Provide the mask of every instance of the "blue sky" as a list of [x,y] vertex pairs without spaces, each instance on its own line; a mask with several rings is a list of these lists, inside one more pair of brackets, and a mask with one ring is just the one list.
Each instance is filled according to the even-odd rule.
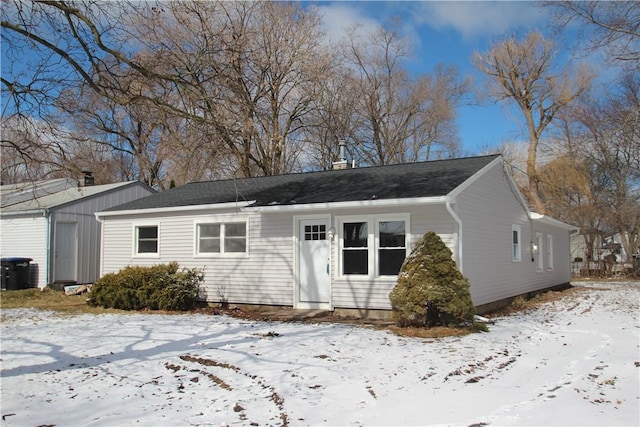
[[[516,32],[522,34],[537,29],[549,36],[551,19],[547,9],[542,7],[538,1],[310,1],[303,4],[316,6],[320,9],[328,35],[337,39],[344,29],[355,24],[361,25],[363,31],[372,31],[390,18],[399,16],[402,20],[401,33],[409,39],[414,48],[413,56],[407,64],[412,73],[431,73],[437,63],[456,66],[461,76],[469,75],[473,80],[472,89],[482,89],[485,78],[470,62],[474,51],[486,52],[492,43]],[[464,155],[477,154],[484,149],[497,147],[502,143],[517,143],[526,144],[526,133],[520,113],[517,109],[504,104],[497,104],[486,100],[482,105],[469,105],[459,108],[457,122]],[[561,65],[573,57],[573,50],[565,48],[569,44],[555,36]],[[597,70],[599,63],[597,56],[587,57],[591,66]]]
[[[547,27],[551,20],[547,11],[534,1],[411,1],[390,1],[356,2],[339,1],[315,3],[320,8],[328,32],[336,34],[341,32],[343,28],[356,23],[371,30],[392,16],[401,16],[403,26],[401,32],[410,39],[414,47],[414,56],[409,66],[413,73],[429,73],[437,63],[456,66],[461,75],[470,75],[473,80],[472,89],[482,88],[484,78],[471,63],[471,58],[475,50],[482,52],[488,50],[493,42],[517,32],[524,34],[532,30],[539,30],[546,34],[551,30]],[[476,154],[485,147],[498,147],[502,142],[523,143],[526,133],[523,128],[523,120],[516,109],[488,101],[478,106],[465,106],[458,110],[458,126],[464,154]],[[560,56],[564,59],[571,58],[572,52],[562,48],[563,42],[557,39]]]

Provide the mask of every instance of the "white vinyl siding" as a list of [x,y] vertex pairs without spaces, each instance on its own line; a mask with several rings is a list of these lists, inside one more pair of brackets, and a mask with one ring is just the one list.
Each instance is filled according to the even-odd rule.
[[46,218],[42,215],[35,217],[9,218],[3,218],[0,223],[0,230],[2,234],[0,241],[0,257],[5,258],[22,257],[27,258],[31,258],[29,274],[29,282],[30,286],[44,288],[47,284],[47,271],[49,267],[47,253],[47,247],[48,227]]
[[[482,177],[471,184],[460,194],[456,196],[455,210],[462,220],[463,226],[463,248],[464,266],[463,273],[470,281],[472,298],[475,305],[480,305],[541,289],[569,283],[570,279],[570,268],[568,246],[569,230],[530,219],[527,211],[517,196],[517,192],[512,186],[500,162],[496,162],[494,166],[486,171]],[[554,270],[546,274],[537,274],[535,259],[532,248],[536,232],[554,235]],[[521,262],[513,262],[513,229],[518,227],[521,229],[520,236]]]
[[[179,212],[160,214],[145,214],[145,220],[134,216],[116,217],[106,217],[103,222],[104,236],[102,274],[115,272],[128,265],[152,265],[177,261],[181,267],[204,269],[204,283],[202,297],[211,302],[220,302],[275,305],[293,305],[293,251],[292,216],[284,214],[275,214],[264,216],[257,214],[239,215],[233,212],[211,214],[206,211],[198,214]],[[210,222],[229,223],[246,222],[247,253],[229,256],[195,256],[196,228],[194,224]],[[132,257],[130,245],[133,237],[133,223],[143,224],[146,221],[159,223],[159,256],[155,258]]]
[[[155,259],[132,257],[130,246],[133,235],[133,223],[143,220],[134,216],[105,218],[103,223],[104,239],[103,274],[117,271],[127,265],[149,265],[177,260],[181,267],[194,268],[204,268],[205,278],[203,297],[210,302],[226,301],[230,303],[293,305],[294,289],[294,254],[296,249],[294,235],[294,217],[291,213],[238,214],[234,213],[212,214],[203,213],[198,215],[178,212],[166,214],[145,215],[145,221],[160,221],[160,257]],[[394,213],[387,208],[343,210],[347,217],[363,218],[369,214],[380,221],[399,219],[406,220],[408,243],[407,254],[426,231],[432,230],[439,234],[451,250],[455,252],[455,236],[453,222],[442,205],[404,207],[403,214]],[[340,276],[337,268],[331,268],[332,280],[332,307],[340,308],[390,309],[389,294],[397,282],[397,276]],[[196,223],[209,222],[236,222],[247,220],[248,255],[244,257],[200,257],[195,255]],[[327,215],[332,221],[328,235],[333,236],[331,264],[337,267],[340,256],[338,249],[338,220],[326,211],[319,211],[317,215]]]
[[339,265],[341,256],[339,231],[341,222],[355,220],[355,221],[372,218],[372,223],[396,219],[402,219],[406,220],[408,246],[406,251],[408,255],[416,243],[428,231],[434,231],[440,236],[453,253],[457,251],[455,241],[456,234],[453,220],[448,214],[443,204],[404,206],[400,213],[389,208],[366,209],[362,208],[345,210],[341,214],[334,217],[333,224],[337,233],[333,243],[332,260],[332,265],[337,266],[332,271],[332,306],[336,308],[353,308],[390,310],[389,294],[397,282],[397,275],[378,275],[377,272],[365,275],[341,275]]

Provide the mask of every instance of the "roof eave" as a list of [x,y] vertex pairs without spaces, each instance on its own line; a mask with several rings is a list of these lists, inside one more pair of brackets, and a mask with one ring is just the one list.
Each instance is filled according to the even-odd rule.
[[542,223],[566,229],[570,231],[575,232],[579,231],[579,227],[574,226],[558,220],[551,217],[533,212],[531,212],[530,215],[531,219]]
[[0,217],[4,218],[7,217],[25,216],[44,215],[51,209],[48,208],[42,208],[38,209],[21,210],[11,211],[4,211],[0,212]]

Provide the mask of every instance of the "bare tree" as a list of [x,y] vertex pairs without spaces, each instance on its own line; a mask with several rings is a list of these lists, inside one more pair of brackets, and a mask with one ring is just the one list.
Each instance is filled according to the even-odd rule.
[[544,6],[551,9],[555,15],[555,20],[560,29],[564,29],[574,22],[580,25],[586,25],[591,31],[586,33],[588,38],[586,48],[590,51],[603,49],[611,61],[621,63],[633,70],[640,70],[640,3],[636,1],[568,1],[544,1]]
[[579,226],[587,244],[586,260],[594,260],[594,242],[618,233],[627,254],[637,253],[640,240],[638,234],[640,230],[640,133],[638,126],[640,122],[640,79],[635,75],[627,75],[615,87],[609,87],[607,93],[583,97],[569,109],[558,116],[554,144],[544,148],[553,150],[553,160],[543,165],[540,170],[541,191],[546,203],[547,211],[555,217]]
[[180,105],[171,107],[187,113],[190,120],[199,121],[207,128],[208,136],[224,145],[237,162],[237,174],[244,176],[277,174],[289,171],[294,167],[301,148],[299,136],[312,101],[317,82],[322,78],[328,60],[320,45],[322,37],[318,16],[293,4],[275,3],[177,2],[164,5],[162,10],[152,8],[136,27],[149,52],[149,61],[145,65],[157,75],[170,73],[179,83],[174,86]]
[[[305,121],[304,136],[307,142],[305,153],[308,157],[306,162],[302,162],[309,168],[325,170],[331,169],[332,163],[338,160],[340,151],[339,144],[341,140],[348,136],[351,130],[355,127],[352,122],[357,102],[356,98],[351,93],[349,85],[350,79],[349,70],[336,64],[331,69],[326,78],[319,82],[313,102],[313,107]],[[352,155],[346,152],[347,157]]]
[[356,106],[350,122],[353,127],[348,134],[361,160],[369,164],[385,164],[428,159],[433,155],[437,144],[447,148],[439,154],[446,156],[447,149],[454,153],[457,140],[455,125],[455,109],[468,87],[466,81],[460,81],[455,69],[438,66],[433,75],[422,75],[414,78],[410,76],[404,64],[411,52],[406,40],[396,30],[398,23],[393,21],[386,27],[379,27],[377,31],[367,37],[360,35],[358,26],[351,29],[344,45],[344,63],[350,75],[349,94],[355,98]]
[[577,116],[585,131],[583,135],[585,142],[583,153],[586,162],[590,167],[590,174],[593,184],[600,197],[600,203],[605,213],[602,218],[609,223],[609,228],[619,233],[623,246],[628,254],[637,253],[640,247],[640,95],[640,78],[636,74],[626,75],[621,84],[621,94],[611,93],[606,99],[591,99],[589,103],[585,103]]
[[7,184],[11,183],[42,180],[67,176],[72,177],[78,176],[80,171],[68,167],[73,143],[71,136],[59,130],[48,122],[18,115],[14,115],[1,121],[1,149],[2,183]]
[[544,204],[540,193],[537,163],[538,146],[541,137],[556,115],[582,94],[590,86],[591,76],[583,67],[575,73],[566,68],[560,73],[554,73],[553,63],[554,55],[553,43],[537,32],[531,32],[522,40],[518,40],[515,36],[493,45],[488,52],[474,54],[473,61],[477,68],[489,77],[488,95],[499,101],[509,101],[515,103],[522,113],[528,130],[529,144],[526,169],[529,180],[529,187],[526,193],[534,209],[544,213]]
[[470,82],[468,78],[461,79],[455,67],[438,64],[432,74],[424,74],[417,80],[413,92],[418,106],[418,113],[410,127],[411,131],[405,145],[404,161],[414,162],[418,161],[454,157],[460,153],[460,142],[457,134],[456,115],[456,109],[460,104],[468,91]]
[[[99,96],[123,99],[123,94],[114,90],[113,81],[105,72],[107,63],[118,64],[123,56],[118,49],[123,46],[116,36],[121,32],[122,12],[127,5],[119,3],[117,7],[100,2],[69,3],[65,2],[31,2],[12,1],[3,4],[2,37],[8,61],[2,61],[2,90],[5,103],[2,112],[2,122],[21,123],[22,129],[13,129],[19,134],[32,136],[20,140],[19,144],[7,139],[4,132],[2,141],[3,155],[7,149],[14,151],[14,158],[23,159],[23,167],[35,171],[35,175],[21,177],[20,179],[37,180],[55,175],[77,177],[81,170],[75,162],[76,153],[82,152],[82,157],[92,157],[93,148],[78,147],[77,143],[84,144],[82,140],[74,140],[74,136],[66,121],[61,121],[53,113],[62,93],[83,84]],[[36,122],[38,131],[34,133],[30,127]],[[96,180],[108,179],[106,174]],[[101,153],[100,159],[105,162],[104,158]]]
[[[66,87],[77,87],[78,81],[108,108],[92,118],[95,124],[104,119],[103,113],[127,113],[131,124],[126,137],[113,121],[106,126],[100,122],[101,132],[115,138],[128,138],[134,131],[136,120],[140,131],[135,138],[148,139],[159,126],[147,119],[140,121],[140,109],[155,110],[165,116],[178,117],[196,127],[203,136],[218,147],[223,145],[236,164],[224,164],[242,176],[283,173],[294,167],[302,147],[301,132],[318,81],[322,78],[327,60],[324,50],[319,49],[322,38],[318,17],[314,12],[289,3],[209,2],[181,2],[149,4],[89,2],[75,3],[46,1],[30,3],[14,1],[2,19],[3,37],[18,58],[20,49],[37,48],[42,54],[41,73],[24,80],[2,78],[3,90],[15,101],[10,114],[14,114],[24,106],[35,105],[48,110]],[[161,159],[138,152],[148,176],[143,179],[157,182]],[[132,82],[143,82],[147,90],[132,90]],[[53,62],[63,71],[56,75],[47,66]],[[150,143],[137,140],[136,146],[144,151]],[[43,81],[51,82],[55,89],[34,85]],[[126,145],[118,142],[113,147]]]
[[158,85],[153,85],[153,80],[142,79],[136,74],[127,75],[123,73],[117,82],[121,93],[127,93],[132,99],[126,103],[118,103],[115,99],[97,94],[85,84],[63,91],[54,104],[67,126],[72,126],[79,145],[95,145],[94,150],[83,150],[83,152],[104,153],[104,147],[110,148],[115,158],[131,160],[115,163],[121,168],[115,175],[124,177],[128,180],[136,179],[161,190],[167,189],[165,161],[171,156],[172,150],[164,146],[175,145],[175,139],[180,140],[181,136],[171,132],[182,120],[178,117],[172,116],[164,109],[155,108],[149,101],[135,99],[136,92],[144,97],[155,97],[160,98],[168,96]]
[[541,166],[540,171],[541,192],[544,196],[546,209],[549,215],[571,224],[578,226],[586,244],[586,261],[594,261],[594,245],[602,235],[606,224],[604,220],[606,214],[600,199],[598,189],[594,188],[589,165],[579,157],[571,156],[568,149],[565,153],[559,153],[549,162]]

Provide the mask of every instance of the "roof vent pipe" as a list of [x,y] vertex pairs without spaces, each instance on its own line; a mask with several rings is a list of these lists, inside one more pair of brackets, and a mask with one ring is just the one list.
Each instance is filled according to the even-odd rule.
[[346,161],[346,144],[347,146],[345,139],[340,139],[339,142],[339,160],[342,161]]

